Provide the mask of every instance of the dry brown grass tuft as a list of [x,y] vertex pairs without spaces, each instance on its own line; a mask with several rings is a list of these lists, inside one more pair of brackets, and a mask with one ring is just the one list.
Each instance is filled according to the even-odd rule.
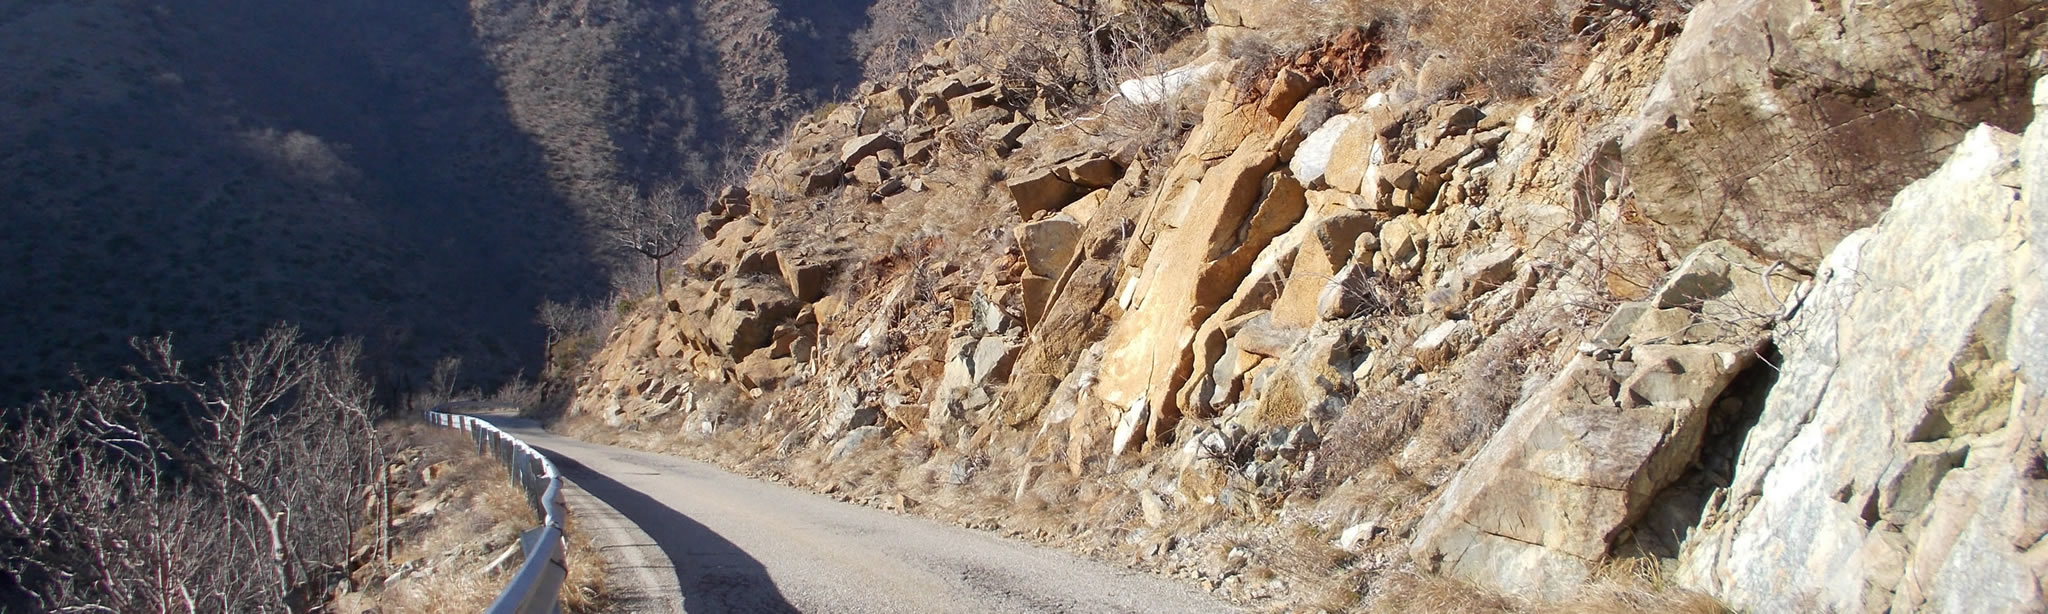
[[1610,560],[1595,571],[1593,578],[1570,599],[1536,608],[1541,612],[1600,614],[1723,614],[1731,610],[1709,596],[1677,586],[1667,575],[1662,561],[1644,558],[1621,558]]
[[1614,560],[1596,570],[1594,576],[1566,599],[1546,601],[1506,594],[1451,578],[1431,574],[1403,573],[1386,577],[1366,611],[1376,613],[1442,612],[1518,614],[1723,614],[1732,611],[1712,598],[1677,586],[1664,577],[1658,562],[1640,559]]
[[1417,612],[1475,614],[1510,614],[1521,612],[1521,603],[1510,597],[1450,578],[1428,574],[1401,573],[1382,578],[1383,586],[1364,611],[1374,614],[1407,614]]
[[1460,452],[1483,442],[1499,428],[1520,396],[1524,377],[1539,366],[1537,362],[1542,355],[1543,326],[1526,312],[1489,337],[1470,355],[1461,360],[1447,378],[1456,384],[1436,404],[1428,430],[1440,438],[1450,451]]
[[1323,460],[1317,468],[1317,475],[1309,482],[1312,487],[1325,488],[1335,485],[1382,459],[1399,451],[1423,423],[1429,404],[1419,391],[1408,390],[1356,396],[1332,427],[1319,450]]
[[568,571],[561,594],[562,611],[572,614],[594,614],[607,611],[610,604],[606,591],[603,556],[588,534],[577,530],[574,510],[569,510],[569,522],[565,528],[567,552]]
[[1547,85],[1550,65],[1569,49],[1573,13],[1586,3],[1577,0],[1287,0],[1272,9],[1280,16],[1266,21],[1278,25],[1259,31],[1280,54],[1293,54],[1344,31],[1376,23],[1384,38],[1380,43],[1396,58],[1403,58],[1407,65],[1391,68],[1418,82],[1417,93],[1430,99],[1481,88],[1495,96],[1513,98],[1537,93]]

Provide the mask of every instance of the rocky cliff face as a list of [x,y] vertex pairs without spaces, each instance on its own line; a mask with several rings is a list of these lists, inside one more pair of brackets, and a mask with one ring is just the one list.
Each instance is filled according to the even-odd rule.
[[[1952,121],[2016,127],[2034,105],[2007,81],[2041,73],[2015,41],[2037,40],[2039,11],[1992,7],[1924,22],[1961,38],[1885,26],[1917,19],[1912,3],[1840,14],[1767,2],[1705,2],[1685,25],[1640,12],[1585,13],[1587,64],[1558,92],[1530,99],[1432,98],[1401,70],[1383,31],[1355,28],[1274,60],[1205,53],[1096,114],[1058,117],[1034,93],[980,72],[969,49],[1003,25],[985,22],[905,73],[807,121],[701,221],[707,244],[682,267],[686,277],[625,321],[581,381],[576,412],[626,430],[626,442],[683,446],[845,496],[1088,548],[1196,579],[1235,598],[1285,607],[1401,600],[1397,570],[1417,570],[1501,590],[1572,600],[1628,560],[1741,609],[2022,610],[2039,599],[2040,417],[2040,256],[2039,133],[2020,140],[1992,126],[1949,135],[1888,124],[1880,133],[1926,140],[1921,146],[1883,150],[1828,115],[1836,76],[1884,72],[1857,100],[1942,100]],[[1745,218],[1747,201],[1728,204],[1729,223],[1700,223],[1700,193],[1675,183],[1699,165],[1739,165],[1698,140],[1731,138],[1681,118],[1744,115],[1778,128],[1751,130],[1794,152],[1750,182],[1782,200],[1894,190],[1901,178],[1858,176],[1857,188],[1789,162],[1802,156],[1934,174],[1900,192],[1875,226],[1848,234],[1864,217]],[[1152,158],[1130,142],[1094,137],[1121,113],[1186,106],[1196,117],[1176,152]],[[1771,26],[1778,56],[1707,56],[1739,33],[1704,17],[1740,14]],[[1913,46],[1923,52],[1873,56],[1821,35],[1820,22]],[[1211,38],[1257,36],[1264,24],[1232,22]],[[1885,113],[1855,121],[1924,121],[1930,113]],[[1799,193],[1765,190],[1786,181],[1820,187]],[[1744,70],[1705,70],[1706,61],[1749,63]],[[1958,67],[1973,56],[2004,67]]]
[[[2048,527],[2048,472],[2042,464],[2048,414],[2041,379],[2048,357],[2044,352],[2041,249],[2048,227],[2042,208],[2048,124],[2037,122],[2024,138],[1987,125],[1970,132],[1938,171],[1900,191],[1877,224],[1845,237],[1818,269],[1812,290],[1778,331],[1782,369],[1726,489],[1718,492],[1681,557],[1683,578],[1750,609],[1775,610],[1985,612],[2039,609],[2048,577],[2041,540]],[[1784,574],[1821,568],[1830,573],[1787,587]],[[2044,82],[2036,103],[2048,105],[2048,82]]]

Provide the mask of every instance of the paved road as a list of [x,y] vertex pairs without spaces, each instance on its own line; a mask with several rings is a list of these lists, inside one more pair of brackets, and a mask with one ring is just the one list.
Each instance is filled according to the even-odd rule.
[[[890,613],[1121,612],[1234,612],[1230,606],[1176,582],[965,529],[840,502],[787,487],[750,479],[692,460],[588,443],[547,433],[525,419],[488,417],[549,456],[578,488],[567,494],[578,528],[590,533],[607,556],[614,587],[633,611]],[[684,596],[680,603],[666,596],[677,592]]]

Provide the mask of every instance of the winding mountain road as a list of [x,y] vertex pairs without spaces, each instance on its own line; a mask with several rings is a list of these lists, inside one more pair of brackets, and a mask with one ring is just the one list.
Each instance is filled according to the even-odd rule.
[[1234,612],[1232,607],[1180,584],[1162,578],[923,519],[852,505],[784,486],[750,479],[692,460],[589,443],[546,432],[529,420],[499,416],[482,416],[548,455],[574,486],[566,495],[575,522],[570,529],[590,535],[606,556],[612,591],[631,612],[1023,613],[1052,612]]

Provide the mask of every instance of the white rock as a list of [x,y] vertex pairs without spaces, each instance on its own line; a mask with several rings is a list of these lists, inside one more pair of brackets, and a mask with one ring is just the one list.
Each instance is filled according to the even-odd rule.
[[1300,182],[1312,189],[1327,187],[1323,180],[1337,142],[1343,131],[1362,118],[1349,114],[1332,117],[1305,138],[1297,149],[1289,167]]
[[1172,69],[1159,75],[1138,78],[1125,81],[1119,85],[1119,92],[1125,99],[1137,104],[1156,104],[1175,98],[1192,87],[1211,79],[1222,71],[1221,63],[1211,62],[1190,65]]
[[1353,550],[1361,543],[1371,538],[1376,533],[1380,531],[1376,523],[1368,522],[1348,527],[1342,531],[1336,545],[1340,548],[1347,550]]
[[[2042,319],[2044,279],[2039,246],[2048,235],[2048,218],[2017,214],[2028,198],[2039,213],[2043,194],[2001,183],[2017,171],[2030,189],[2046,185],[2039,149],[2048,126],[2037,125],[2027,136],[2024,168],[2019,138],[1987,126],[1972,131],[1937,172],[1903,189],[1876,226],[1852,233],[1823,261],[1811,291],[1778,336],[1781,370],[1756,425],[1749,432],[1727,493],[1706,511],[1716,521],[1694,533],[1681,553],[1679,579],[1746,611],[1931,612],[2037,611],[2048,585],[2048,562],[2038,556],[2040,535],[2048,529],[2048,488],[2037,475],[2042,430],[2048,428],[2047,361],[2039,331],[2025,323]],[[1968,455],[1961,467],[1927,459],[1949,458],[1960,450]]]

